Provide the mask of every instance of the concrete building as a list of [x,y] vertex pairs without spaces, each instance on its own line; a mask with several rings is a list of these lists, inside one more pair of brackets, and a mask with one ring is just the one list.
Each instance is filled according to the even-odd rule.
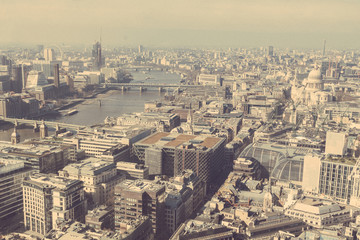
[[45,61],[51,61],[55,60],[55,53],[54,49],[50,48],[45,48],[43,51],[43,55],[45,59]]
[[31,71],[30,71],[28,76],[27,78],[26,85],[26,89],[32,89],[39,86],[44,86],[49,84],[44,74],[43,73],[38,71],[33,70]]
[[62,223],[70,219],[84,222],[87,209],[86,206],[86,202],[82,182],[78,180],[71,180],[59,177],[52,177],[42,174],[35,175],[33,175],[23,181],[24,216],[24,220],[25,228],[31,231],[44,235],[48,233],[52,229],[58,229],[61,224]]
[[348,137],[346,133],[344,132],[337,132],[327,131],[326,133],[326,137],[325,154],[333,155],[344,156],[345,155],[347,151],[348,141]]
[[134,179],[148,179],[149,177],[149,168],[146,166],[142,164],[135,163],[129,162],[125,162],[121,161],[116,163],[117,169],[119,174],[123,175],[127,178],[126,179],[136,180]]
[[73,137],[69,138],[64,138],[63,141],[64,143],[74,145],[76,146],[77,150],[84,150],[87,157],[99,157],[111,161],[116,162],[121,161],[125,161],[129,160],[130,156],[130,150],[128,145],[123,144],[118,140],[114,138],[108,137],[106,135],[102,135],[100,132],[96,134],[79,134]]
[[165,186],[153,182],[148,180],[125,180],[116,186],[115,191],[115,227],[117,230],[121,230],[121,222],[124,220],[135,220],[142,216],[148,216],[152,223],[152,227],[157,237],[161,236],[164,232],[164,222],[165,196]]
[[134,144],[133,149],[139,160],[144,161],[149,168],[149,175],[156,175],[163,174],[171,177],[179,174],[186,169],[190,169],[194,171],[199,178],[208,184],[213,181],[222,169],[225,160],[224,155],[225,139],[223,138],[180,134],[176,133],[164,133],[160,132],[152,135],[139,142]]
[[290,217],[300,219],[310,226],[317,228],[321,228],[327,225],[332,225],[346,222],[351,219],[350,214],[350,209],[331,202],[326,202],[322,200],[313,199],[309,198],[304,198],[306,199],[299,200],[291,207],[285,211],[285,214]]
[[14,216],[18,214],[22,214],[23,208],[23,198],[22,183],[24,178],[29,176],[33,171],[31,168],[25,166],[24,161],[14,160],[9,160],[4,158],[0,158],[0,227],[1,232],[3,227],[7,226],[12,216]]
[[90,227],[96,230],[103,230],[105,229],[114,230],[114,211],[113,207],[99,206],[101,207],[96,208],[91,211],[89,211],[85,217],[85,223]]
[[60,146],[35,145],[29,144],[22,144],[22,143],[14,145],[9,142],[0,142],[0,157],[5,157],[11,159],[19,160],[24,162],[25,166],[30,167],[36,171],[43,173],[57,173],[57,171],[62,169],[67,164],[69,160],[67,155],[64,151]]
[[131,113],[129,114],[124,114],[111,121],[110,122],[110,118],[106,123],[110,123],[115,124],[118,126],[134,126],[153,127],[162,132],[170,132],[174,128],[180,125],[180,119],[179,115],[171,113]]
[[336,201],[347,204],[349,203],[352,194],[353,186],[353,181],[349,177],[353,169],[355,162],[354,160],[345,160],[329,158],[322,155],[308,155],[304,157],[303,184],[303,189],[308,192],[320,194],[331,198]]
[[105,204],[109,206],[114,203],[114,193],[115,185],[119,183],[125,179],[125,176],[117,174],[117,171],[115,163],[94,158],[90,158],[79,162],[70,164],[64,167],[63,170],[59,171],[59,176],[70,179],[75,179],[80,180],[84,182],[84,191],[88,195],[89,209],[97,204],[97,206]]
[[222,81],[220,75],[204,74],[200,74],[198,77],[198,82],[203,85],[207,85],[222,86]]

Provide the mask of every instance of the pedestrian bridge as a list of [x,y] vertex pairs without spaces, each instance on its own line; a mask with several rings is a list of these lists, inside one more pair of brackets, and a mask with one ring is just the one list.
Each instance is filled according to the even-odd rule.
[[43,122],[46,126],[56,128],[64,128],[74,130],[76,130],[88,128],[88,126],[78,125],[66,123],[49,121],[33,120],[26,119],[12,118],[8,118],[0,117],[0,120],[13,123],[16,125],[19,124],[25,124],[34,126],[34,129],[38,128]]

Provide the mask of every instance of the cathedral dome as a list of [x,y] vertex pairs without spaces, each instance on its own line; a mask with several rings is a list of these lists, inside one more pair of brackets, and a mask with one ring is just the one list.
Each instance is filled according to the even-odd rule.
[[311,71],[308,76],[308,81],[306,82],[311,83],[321,83],[322,81],[322,75],[320,69],[315,69]]

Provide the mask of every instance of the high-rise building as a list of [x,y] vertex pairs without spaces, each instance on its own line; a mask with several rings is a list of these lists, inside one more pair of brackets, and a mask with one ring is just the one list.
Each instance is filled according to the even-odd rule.
[[11,90],[17,93],[21,93],[23,87],[22,82],[22,67],[19,65],[14,65],[12,66],[11,75]]
[[135,220],[142,216],[148,216],[152,222],[152,226],[156,235],[159,236],[163,233],[164,228],[164,224],[165,192],[165,186],[153,182],[148,180],[126,180],[116,185],[115,191],[115,229],[121,231],[121,222],[124,220]]
[[59,64],[55,64],[54,67],[54,84],[56,88],[59,88],[60,84],[60,77],[59,73],[60,75],[59,68]]
[[84,182],[85,192],[87,193],[88,197],[89,206],[97,205],[97,206],[105,204],[108,205],[112,205],[114,201],[114,191],[115,185],[119,183],[125,179],[125,175],[118,175],[115,163],[94,158],[90,158],[80,162],[74,163],[68,165],[61,171],[59,171],[59,176],[70,179],[78,179]]
[[225,163],[225,138],[213,137],[198,135],[189,135],[173,133],[158,132],[134,144],[133,147],[134,151],[139,159],[145,162],[145,163],[149,168],[149,175],[166,175],[171,177],[179,174],[186,169],[190,169],[194,171],[199,178],[209,184],[215,180]]
[[330,197],[334,200],[342,203],[349,204],[353,189],[353,181],[349,177],[353,169],[354,163],[353,161],[342,161],[323,156],[324,155],[308,155],[304,158],[303,181],[303,188],[306,192],[310,192],[319,194]]
[[21,184],[22,184],[24,178],[29,176],[33,171],[33,169],[26,167],[23,161],[15,160],[11,160],[3,158],[0,158],[0,227],[0,232],[2,227],[6,226],[11,216],[15,216],[16,214],[21,213],[22,215],[23,205],[23,193]]
[[24,218],[24,226],[29,230],[44,235],[52,229],[57,229],[61,224],[70,219],[84,222],[87,209],[83,186],[83,182],[78,180],[71,180],[59,177],[50,177],[44,174],[35,174],[24,180],[23,185]]
[[273,52],[274,54],[273,50],[273,46],[269,46],[268,49],[268,56],[273,56]]
[[141,54],[144,50],[143,46],[141,45],[139,45],[138,48],[138,53]]
[[54,49],[50,48],[45,48],[43,54],[44,52],[44,59],[47,61],[51,61],[55,60],[55,53]]
[[96,42],[93,46],[92,54],[93,60],[93,66],[94,70],[100,70],[103,65],[102,56],[101,44],[100,42]]

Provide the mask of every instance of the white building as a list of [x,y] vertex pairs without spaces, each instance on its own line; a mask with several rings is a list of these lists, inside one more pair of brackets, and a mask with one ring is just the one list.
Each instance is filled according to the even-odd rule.
[[76,163],[69,164],[61,171],[59,171],[59,176],[70,179],[75,179],[80,180],[84,182],[84,191],[88,194],[89,198],[89,205],[100,205],[104,204],[111,205],[113,202],[115,185],[119,183],[126,178],[124,175],[118,175],[115,163],[94,158],[89,158],[89,159]]
[[82,182],[78,180],[71,180],[59,177],[50,177],[45,174],[35,174],[24,180],[23,185],[24,220],[25,229],[44,235],[52,229],[57,229],[60,224],[70,219],[84,222],[86,213],[87,212],[83,186]]
[[294,102],[298,103],[299,102],[308,105],[317,105],[332,101],[332,93],[324,90],[324,84],[321,73],[320,69],[314,69],[309,73],[308,78],[304,80],[302,86],[296,86],[294,80],[291,92],[291,96]]

